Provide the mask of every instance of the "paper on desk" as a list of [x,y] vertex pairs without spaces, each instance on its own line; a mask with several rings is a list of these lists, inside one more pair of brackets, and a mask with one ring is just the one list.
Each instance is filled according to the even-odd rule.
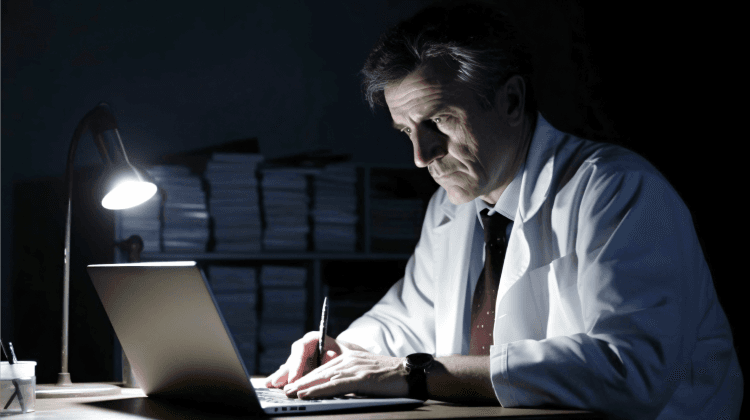
[[250,377],[252,385],[256,388],[266,388],[266,377]]

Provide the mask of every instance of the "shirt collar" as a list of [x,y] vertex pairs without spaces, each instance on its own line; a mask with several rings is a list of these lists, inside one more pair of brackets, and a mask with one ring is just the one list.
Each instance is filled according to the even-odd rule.
[[549,135],[548,131],[553,128],[546,120],[541,113],[537,113],[537,118],[529,149],[527,156],[515,175],[514,178],[499,198],[497,203],[491,207],[479,197],[474,199],[477,216],[481,222],[480,212],[485,209],[491,209],[490,215],[497,212],[513,221],[519,206],[520,192],[524,170],[534,145],[537,144],[546,144],[543,140],[544,137]]
[[525,166],[525,161],[519,168],[512,181],[501,195],[496,204],[492,207],[488,205],[485,201],[478,197],[474,199],[477,216],[481,221],[480,212],[485,209],[491,209],[490,215],[496,212],[513,221],[518,207],[522,177]]

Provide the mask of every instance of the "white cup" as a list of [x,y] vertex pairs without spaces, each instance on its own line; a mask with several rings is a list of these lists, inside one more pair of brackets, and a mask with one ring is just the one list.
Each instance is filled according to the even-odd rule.
[[0,414],[5,415],[9,414],[33,412],[35,407],[35,399],[36,383],[35,370],[36,362],[32,361],[21,361],[11,364],[6,361],[0,362]]

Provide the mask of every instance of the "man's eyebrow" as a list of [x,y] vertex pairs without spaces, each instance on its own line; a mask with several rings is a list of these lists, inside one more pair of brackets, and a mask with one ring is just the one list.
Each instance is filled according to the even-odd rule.
[[[427,119],[431,118],[437,114],[445,112],[450,109],[450,105],[446,104],[442,104],[434,106],[430,109],[428,113],[426,113],[424,118]],[[392,125],[393,128],[400,131],[408,126],[403,125],[394,121],[393,120]]]

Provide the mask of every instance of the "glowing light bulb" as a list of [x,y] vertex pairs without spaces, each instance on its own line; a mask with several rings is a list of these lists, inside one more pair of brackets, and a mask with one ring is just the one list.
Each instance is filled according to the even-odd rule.
[[102,206],[108,209],[115,210],[131,208],[141,204],[150,199],[157,191],[157,187],[153,183],[141,181],[125,181],[120,183],[102,199]]

